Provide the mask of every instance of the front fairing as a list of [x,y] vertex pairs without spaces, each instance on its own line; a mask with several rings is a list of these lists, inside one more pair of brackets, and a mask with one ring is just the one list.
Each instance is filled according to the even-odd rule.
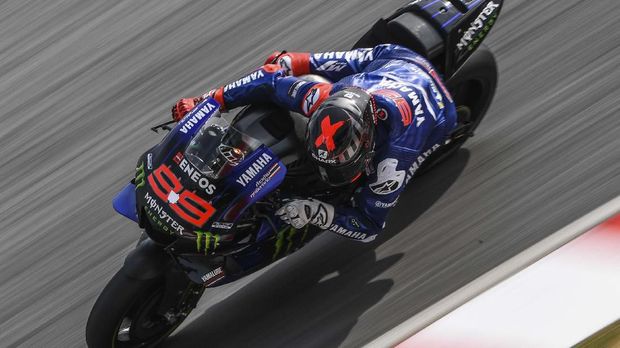
[[245,157],[223,176],[214,178],[204,174],[185,156],[185,150],[200,128],[212,117],[220,117],[218,110],[219,106],[213,99],[208,99],[199,105],[176,126],[161,143],[142,156],[138,163],[135,181],[137,210],[140,221],[148,221],[149,225],[160,232],[181,237],[196,238],[196,234],[216,233],[222,241],[231,240],[235,224],[247,208],[262,199],[281,183],[286,173],[286,168],[269,148],[263,145],[259,146]]

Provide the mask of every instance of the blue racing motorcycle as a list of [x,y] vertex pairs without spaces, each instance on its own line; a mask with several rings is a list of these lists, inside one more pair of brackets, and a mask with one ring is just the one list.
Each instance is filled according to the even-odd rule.
[[[155,345],[172,333],[196,305],[206,288],[218,286],[243,277],[293,252],[323,231],[311,226],[298,231],[273,216],[283,200],[292,197],[314,197],[333,204],[339,204],[349,199],[356,187],[333,188],[323,183],[303,151],[300,140],[294,131],[295,123],[289,112],[271,104],[247,106],[232,119],[221,115],[216,100],[209,98],[199,104],[173,128],[163,124],[152,129],[170,131],[161,142],[139,157],[134,179],[114,198],[113,205],[116,211],[138,224],[144,231],[136,247],[126,258],[123,266],[108,283],[96,301],[87,322],[86,339],[90,347],[142,347]],[[430,59],[441,73],[457,105],[460,125],[452,135],[451,141],[425,161],[417,173],[425,172],[457,150],[473,133],[483,117],[493,97],[497,80],[497,69],[494,57],[488,49],[479,47],[496,20],[502,5],[502,0],[450,0],[449,6],[445,1],[417,0],[400,9],[386,19],[379,20],[354,47],[370,47],[382,43],[395,43],[407,46]]]

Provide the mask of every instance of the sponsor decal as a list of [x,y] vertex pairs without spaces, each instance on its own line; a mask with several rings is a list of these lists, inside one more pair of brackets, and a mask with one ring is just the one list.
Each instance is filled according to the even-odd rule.
[[387,110],[383,108],[381,108],[377,110],[377,119],[385,121],[387,119],[388,115]]
[[167,202],[170,208],[183,220],[197,227],[204,225],[216,210],[211,204],[193,192],[185,189],[178,178],[174,174],[167,165],[162,165],[148,176],[148,181],[151,188],[157,197],[162,201]]
[[286,75],[290,75],[289,76],[293,75],[292,68],[292,60],[290,56],[286,55],[282,56],[278,59],[277,64],[285,71]]
[[392,202],[387,203],[379,201],[375,201],[375,207],[380,208],[386,208],[384,209],[395,207],[398,201],[398,199],[397,199]]
[[406,83],[399,81],[399,77],[390,73],[386,73],[385,76],[383,76],[381,81],[379,82],[379,86],[386,88],[386,89],[399,90],[404,93],[408,93],[414,90],[409,87],[408,87]]
[[408,95],[408,97],[411,101],[414,107],[414,114],[416,117],[422,115],[424,115],[424,110],[423,112],[422,104],[418,95],[415,91],[412,90]]
[[318,88],[311,88],[304,98],[303,106],[303,110],[305,114],[309,114],[311,110],[313,110],[314,106],[318,100],[320,95],[319,90]]
[[184,228],[178,222],[166,213],[163,209],[153,197],[147,192],[144,197],[146,200],[147,205],[145,211],[148,216],[165,232],[171,233],[176,232],[183,236]]
[[[454,102],[451,95],[445,86],[441,78],[429,62],[420,56],[413,57],[414,62],[418,64],[423,67],[434,80],[434,82],[438,84],[446,97],[447,97],[450,103]],[[437,101],[442,110],[444,106],[443,104],[443,100],[439,94]],[[436,88],[435,84],[431,84],[431,87],[435,92]],[[440,93],[435,93],[438,94]]]
[[405,69],[411,71],[413,74],[418,75],[426,73],[423,69],[414,64],[405,64],[404,65],[402,61],[398,61],[394,60],[396,61],[391,61],[385,64],[383,67],[387,69],[388,68],[395,68],[391,70]]
[[346,98],[351,99],[360,98],[362,97],[358,94],[351,91],[346,91],[343,96]]
[[403,185],[406,175],[405,170],[396,170],[398,164],[398,160],[393,158],[387,158],[380,162],[377,167],[377,181],[369,185],[370,189],[376,194],[381,195],[388,195],[398,190]]
[[341,61],[331,60],[326,62],[316,69],[317,71],[330,72],[339,72],[348,67],[348,63]]
[[408,170],[407,176],[405,182],[405,184],[409,182],[413,177],[415,173],[419,168],[426,160],[429,157],[438,149],[441,148],[441,144],[435,144],[430,149],[419,155],[415,162],[412,165]]
[[494,23],[497,16],[496,10],[501,6],[491,0],[475,20],[471,23],[469,27],[457,44],[457,49],[461,51],[466,48],[470,51],[487,35]]
[[199,123],[203,118],[210,116],[217,107],[214,103],[209,102],[202,106],[201,109],[194,113],[190,113],[182,120],[183,124],[181,128],[180,127],[180,132],[187,134],[193,129],[195,125]]
[[[360,241],[364,243],[368,243],[372,242],[377,238],[378,234],[375,234],[361,240]],[[384,223],[382,228],[386,227],[385,226],[385,223]]]
[[225,222],[215,221],[211,226],[212,228],[219,229],[224,229],[229,230],[233,227],[234,223],[229,222]]
[[240,79],[229,84],[224,87],[224,92],[243,86],[265,76],[263,71],[264,70],[260,69]]
[[416,120],[416,127],[420,127],[421,124],[425,121],[425,117],[417,117]]
[[361,63],[373,60],[373,49],[369,48],[370,49],[359,49],[351,51],[339,52],[333,52],[317,53],[313,55],[313,59],[317,62],[321,60],[341,60],[343,59],[350,63],[356,61],[357,63]]
[[244,154],[241,150],[227,145],[222,144],[218,146],[218,151],[226,160],[230,165],[235,166],[241,163],[244,159]]
[[152,162],[153,157],[152,153],[148,153],[147,156],[147,168],[148,170],[152,170],[153,168],[153,160]]
[[332,224],[329,228],[329,231],[342,235],[342,236],[358,240],[363,240],[367,238],[367,234],[362,232],[352,231],[349,230],[343,227],[336,224]]
[[[294,238],[298,233],[299,231],[291,226],[287,226],[279,231],[276,235],[274,249],[274,253],[271,260],[275,261],[279,256],[287,255],[294,250],[293,248],[295,244]],[[301,237],[297,243],[297,245],[302,245],[306,239],[308,234],[309,228],[308,224],[304,229]],[[285,243],[287,245],[285,250],[283,250]]]
[[210,232],[196,231],[196,240],[197,252],[200,252],[203,248],[204,243],[204,254],[207,255],[219,246],[220,238],[219,234],[213,234]]
[[136,173],[135,177],[134,182],[136,186],[136,189],[145,186],[145,176],[144,163],[141,163],[136,169]]
[[176,164],[180,164],[181,161],[184,157],[183,153],[179,152],[178,152],[173,159],[173,160]]
[[[408,103],[401,94],[395,91],[391,90],[383,89],[385,90],[381,90],[374,92],[387,98],[393,102],[397,107],[401,115],[401,118],[404,126],[410,125],[412,121],[412,112],[411,108]],[[405,88],[412,91],[409,87],[403,87]]]
[[264,169],[273,158],[267,153],[263,153],[262,155],[255,160],[252,164],[236,181],[239,184],[244,187],[259,173]]
[[317,211],[313,217],[312,215],[311,222],[312,224],[322,228],[328,227],[333,219],[334,213],[334,206],[327,204],[319,203],[317,207]]
[[207,273],[200,278],[203,282],[205,287],[209,286],[213,284],[222,279],[225,275],[223,268],[221,266]]
[[298,80],[293,83],[289,89],[288,92],[289,97],[294,98],[296,98],[300,88],[305,85],[307,84],[307,82],[302,80]]
[[376,125],[378,124],[377,109],[376,101],[375,100],[374,96],[371,95],[370,101],[371,103],[371,109],[373,112],[372,119],[373,117],[373,124]]
[[350,221],[349,221],[352,226],[356,228],[361,228],[360,223],[354,218],[350,218]]
[[443,98],[441,94],[437,88],[435,84],[436,83],[431,83],[430,86],[434,97],[437,104],[440,109],[444,109],[445,107],[444,103],[443,102]]
[[209,179],[207,178],[186,159],[184,158],[183,154],[179,152],[175,156],[173,160],[178,164],[182,172],[192,181],[197,184],[200,188],[204,190],[206,194],[211,195],[215,192],[216,186],[210,183]]
[[258,181],[257,180],[256,186],[253,192],[251,193],[250,198],[254,198],[264,187],[272,178],[274,176],[279,172],[281,168],[279,164],[277,163],[270,168],[268,172],[264,174],[262,178]]
[[303,99],[301,107],[305,115],[310,116],[322,102],[326,98],[328,97],[330,93],[332,88],[332,84],[322,83],[318,83],[308,90],[306,94]]
[[[381,85],[387,88],[394,89],[406,94],[408,98],[413,106],[414,116],[424,115],[424,111],[422,103],[420,98],[417,92],[413,89],[400,82],[390,80],[384,77],[380,84]],[[432,89],[436,93],[435,98],[439,106],[443,109],[443,104],[441,95],[436,88],[433,83],[431,83]],[[429,106],[428,98],[425,92],[421,91],[426,102]],[[428,109],[429,113],[436,119],[434,111],[432,109]],[[411,119],[407,119],[408,124],[405,124],[406,120],[403,118],[403,122],[406,126],[411,123]],[[381,92],[386,90],[381,90],[376,93],[382,94],[389,98],[391,97]],[[392,94],[398,94],[393,91],[388,91]],[[398,97],[403,98],[399,94]],[[395,95],[394,98],[398,98]],[[390,99],[394,100],[393,98]]]
[[318,155],[313,152],[311,154],[314,159],[319,162],[329,164],[336,164],[336,159],[328,159],[323,157],[327,157],[328,152],[324,150],[319,149],[318,151]]

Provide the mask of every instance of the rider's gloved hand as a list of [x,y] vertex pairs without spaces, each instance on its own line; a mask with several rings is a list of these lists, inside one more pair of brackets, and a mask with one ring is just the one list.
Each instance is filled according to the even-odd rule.
[[173,120],[178,122],[198,104],[203,100],[203,97],[195,97],[193,98],[182,98],[173,106],[171,111]]
[[310,57],[309,53],[298,53],[282,51],[274,51],[266,60],[264,64],[277,64],[285,71],[286,75],[291,76],[298,76],[310,73],[310,66],[309,61]]
[[327,229],[331,225],[334,215],[334,206],[311,198],[306,200],[294,200],[286,202],[276,213],[283,221],[297,229],[301,229],[310,223],[320,228]]
[[285,51],[274,51],[265,61],[263,64],[265,65],[270,64],[276,64],[279,58],[287,52]]

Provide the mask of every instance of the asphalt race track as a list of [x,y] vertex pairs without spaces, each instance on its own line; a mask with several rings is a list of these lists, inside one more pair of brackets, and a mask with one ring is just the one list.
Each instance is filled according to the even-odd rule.
[[[0,346],[83,347],[86,318],[100,290],[119,266],[139,235],[139,228],[113,212],[110,198],[132,177],[137,156],[160,138],[147,127],[168,119],[170,107],[178,97],[195,95],[232,79],[260,64],[273,49],[318,51],[349,48],[370,23],[401,5],[405,1],[199,1],[191,0],[157,1],[6,0],[0,3],[0,159]],[[616,1],[547,0],[543,1],[510,0],[487,43],[497,55],[501,76],[496,98],[476,137],[455,158],[413,184],[393,211],[386,231],[372,248],[327,235],[264,272],[225,287],[208,290],[198,309],[165,346],[356,347],[369,341],[522,250],[620,194],[620,68],[620,8]]]

